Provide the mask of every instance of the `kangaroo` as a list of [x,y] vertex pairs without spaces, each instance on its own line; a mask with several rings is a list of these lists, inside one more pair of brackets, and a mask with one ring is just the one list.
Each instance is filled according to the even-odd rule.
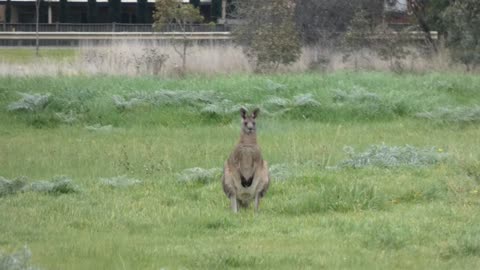
[[242,124],[240,140],[229,157],[225,162],[222,180],[223,188],[224,192],[231,202],[231,207],[234,213],[238,213],[239,207],[248,207],[251,201],[255,201],[254,209],[257,213],[260,200],[268,190],[270,179],[267,161],[263,160],[260,148],[257,143],[256,128],[256,123],[255,121],[259,114],[259,108],[255,109],[251,115],[247,115],[247,111],[242,107],[240,111],[242,119]]

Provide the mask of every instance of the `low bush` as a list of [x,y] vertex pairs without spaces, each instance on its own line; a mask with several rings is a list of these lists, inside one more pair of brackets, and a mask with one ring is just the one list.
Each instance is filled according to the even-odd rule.
[[142,183],[142,181],[134,178],[128,178],[127,176],[123,175],[124,176],[120,176],[108,178],[101,178],[100,181],[103,185],[108,186],[113,188],[120,187],[127,187],[137,185]]
[[400,146],[388,146],[383,144],[381,145],[370,145],[365,151],[360,153],[356,153],[353,147],[347,146],[344,149],[349,158],[341,162],[336,166],[339,168],[353,168],[374,167],[387,168],[403,166],[424,166],[433,165],[443,160],[447,157],[447,154],[435,147],[425,148],[418,148],[410,145]]
[[36,192],[56,195],[63,194],[79,192],[79,187],[73,183],[72,179],[64,176],[54,177],[51,181],[41,180],[28,183],[26,177],[18,178],[14,180],[10,180],[0,177],[0,197],[5,195],[14,194],[18,192]]
[[417,113],[416,115],[418,118],[422,118],[430,120],[438,124],[471,124],[480,122],[480,106],[475,106],[471,107],[459,107],[453,108],[445,107],[439,108],[436,110],[428,112]]
[[205,169],[197,167],[186,169],[177,175],[177,177],[178,181],[183,182],[192,182],[207,183],[212,182],[221,178],[221,169],[217,168]]
[[6,254],[0,251],[0,269],[5,270],[36,270],[41,269],[31,265],[31,260],[32,254],[30,250],[26,245],[23,248],[14,253],[10,254]]

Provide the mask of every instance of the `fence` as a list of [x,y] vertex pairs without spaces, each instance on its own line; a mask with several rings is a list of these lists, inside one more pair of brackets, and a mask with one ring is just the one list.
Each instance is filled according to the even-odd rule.
[[[153,24],[127,24],[115,23],[93,24],[77,23],[79,24],[69,23],[55,23],[51,24],[41,23],[39,26],[39,32],[153,32],[157,31],[162,32],[183,32],[183,29],[179,26],[175,24],[168,24],[155,27]],[[231,26],[222,24],[190,24],[186,26],[185,32],[231,32]],[[36,32],[36,24],[32,23],[3,23],[0,27],[0,32]]]

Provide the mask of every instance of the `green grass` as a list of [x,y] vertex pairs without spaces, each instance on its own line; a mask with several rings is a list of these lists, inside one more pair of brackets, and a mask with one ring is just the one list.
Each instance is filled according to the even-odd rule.
[[[32,181],[50,179],[59,175],[71,177],[81,192],[58,195],[28,192],[0,197],[0,250],[11,253],[27,244],[32,252],[32,265],[45,269],[349,269],[475,269],[480,263],[480,237],[478,209],[480,205],[480,127],[475,124],[439,124],[415,117],[416,113],[445,106],[473,106],[480,101],[480,78],[472,75],[435,74],[398,76],[380,73],[339,73],[325,75],[237,76],[206,78],[194,77],[178,80],[160,80],[153,78],[87,77],[0,78],[0,176],[11,179],[24,175]],[[159,89],[182,90],[211,90],[238,104],[260,104],[271,95],[291,98],[298,94],[311,93],[322,105],[317,108],[294,108],[287,113],[275,116],[261,115],[258,121],[259,139],[264,157],[271,164],[290,164],[297,169],[286,179],[273,182],[256,216],[251,209],[232,215],[219,180],[192,182],[178,181],[178,173],[189,167],[220,168],[238,139],[240,123],[236,114],[218,115],[202,114],[196,105],[153,106],[148,104],[123,111],[116,109],[111,98],[113,94],[127,95],[135,91],[151,92]],[[349,156],[342,150],[347,144],[359,151],[382,143],[401,146],[407,144],[417,147],[434,147],[449,156],[446,160],[431,166],[386,168],[330,169]],[[35,113],[6,111],[6,105],[20,98],[15,92],[51,93],[54,99],[44,110]],[[348,90],[358,86],[381,96],[380,111],[364,104],[335,104],[332,100],[334,89]],[[112,187],[102,184],[102,179],[123,175],[141,180],[140,184],[127,187]],[[72,111],[80,115],[78,122],[71,125],[59,123],[54,113]],[[86,130],[85,125],[113,125],[112,130],[101,132]],[[285,85],[281,90],[268,89],[268,80]],[[403,106],[402,112],[393,110],[399,101]]]
[[[33,46],[28,48],[0,48],[0,62],[4,62],[13,64],[16,63],[28,63],[33,62],[37,60],[35,49]],[[72,60],[76,55],[75,49],[65,48],[57,48],[41,47],[39,51],[39,59],[44,59],[52,61],[59,61]]]

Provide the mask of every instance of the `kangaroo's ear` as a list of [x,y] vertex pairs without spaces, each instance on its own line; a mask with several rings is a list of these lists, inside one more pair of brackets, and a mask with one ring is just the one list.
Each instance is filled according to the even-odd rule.
[[260,109],[259,108],[255,108],[253,111],[252,116],[254,119],[257,118],[260,112]]
[[240,113],[242,118],[245,119],[246,119],[246,115],[247,113],[246,109],[242,107],[241,109],[240,107]]

